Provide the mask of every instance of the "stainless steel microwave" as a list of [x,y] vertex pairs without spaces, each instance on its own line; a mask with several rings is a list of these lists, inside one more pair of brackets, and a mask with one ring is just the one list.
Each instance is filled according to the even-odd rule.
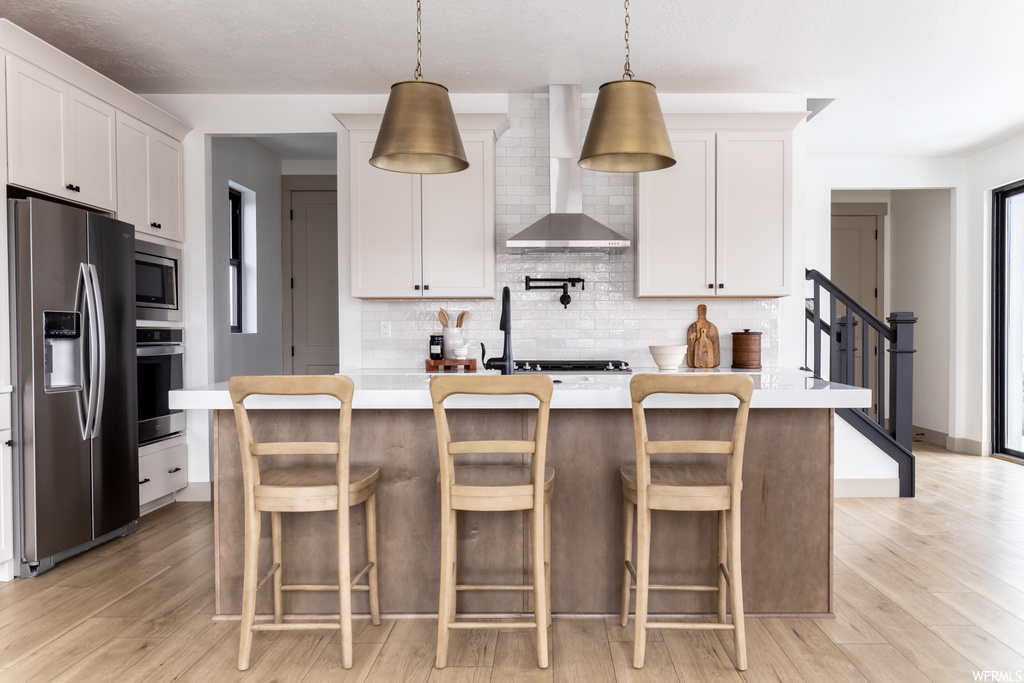
[[180,322],[182,318],[179,302],[179,271],[181,260],[181,251],[170,247],[136,240],[135,269],[136,297],[136,316],[138,320],[148,320]]

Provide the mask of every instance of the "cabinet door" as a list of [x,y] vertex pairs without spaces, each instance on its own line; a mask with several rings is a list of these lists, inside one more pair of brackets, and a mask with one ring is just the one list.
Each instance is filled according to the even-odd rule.
[[9,54],[7,60],[8,107],[9,181],[13,184],[62,197],[68,196],[65,163],[69,134],[66,128],[68,85],[60,79]]
[[154,129],[150,129],[149,144],[149,220],[143,226],[143,231],[180,242],[183,238],[182,219],[182,154],[180,142]]
[[699,131],[669,131],[677,164],[672,167],[654,172],[637,174],[635,208],[636,213],[635,278],[635,297],[708,296],[713,294],[715,279],[715,133]]
[[149,198],[149,141],[148,126],[119,112],[117,118],[117,194],[118,198],[117,219],[134,225],[138,233],[146,231],[143,226],[148,226]]
[[494,173],[493,133],[463,132],[463,141],[470,167],[463,172],[422,176],[422,197],[423,283],[426,289],[424,296],[443,298],[474,297],[494,298],[495,244]]
[[115,108],[71,86],[68,98],[68,112],[69,144],[67,150],[66,181],[75,189],[69,189],[67,196],[82,203],[112,211],[116,210],[115,141]]
[[0,433],[0,564],[12,560],[14,556],[13,548],[14,536],[13,520],[12,513],[14,512],[12,466],[12,448],[7,444],[11,437],[11,429],[2,429]]
[[421,176],[380,170],[368,163],[375,141],[375,133],[354,132],[350,135],[352,296],[364,298],[399,298],[422,297],[421,244]]
[[789,294],[791,201],[791,133],[784,131],[761,131],[757,132],[722,132],[718,134],[717,193],[717,276],[718,294],[726,296],[783,296]]

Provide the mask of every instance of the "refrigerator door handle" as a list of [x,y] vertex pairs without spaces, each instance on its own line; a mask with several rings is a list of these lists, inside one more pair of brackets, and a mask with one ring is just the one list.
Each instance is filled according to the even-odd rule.
[[88,393],[85,425],[83,439],[92,438],[98,397],[97,385],[99,365],[99,342],[97,324],[97,305],[88,264],[81,264],[81,275],[83,279],[85,299],[89,349],[89,366],[87,382]]
[[[91,290],[89,285],[86,264],[82,263],[79,268],[78,279],[76,286],[75,305],[75,310],[81,313],[83,321],[88,322],[91,318]],[[85,377],[83,389],[78,392],[78,412],[80,431],[83,441],[88,440],[92,416],[90,411],[92,387],[91,377]],[[85,358],[80,356],[79,362],[83,367],[85,364]],[[82,348],[84,357],[84,344]]]
[[97,374],[93,375],[96,381],[95,406],[90,436],[94,438],[98,434],[104,407],[104,398],[107,373],[106,369],[107,361],[105,319],[99,278],[96,268],[93,264],[88,264],[89,279],[93,292],[95,307],[95,313],[94,318],[98,341],[96,348],[98,360]]

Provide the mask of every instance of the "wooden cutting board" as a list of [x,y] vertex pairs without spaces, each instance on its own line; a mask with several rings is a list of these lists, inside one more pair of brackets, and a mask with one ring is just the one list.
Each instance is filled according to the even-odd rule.
[[718,367],[720,363],[720,352],[719,335],[717,327],[706,319],[707,306],[702,304],[698,306],[698,320],[689,326],[687,334],[687,365],[692,368],[703,368]]

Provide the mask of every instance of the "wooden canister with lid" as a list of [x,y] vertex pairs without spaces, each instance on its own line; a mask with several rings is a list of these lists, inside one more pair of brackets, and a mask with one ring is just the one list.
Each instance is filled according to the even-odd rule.
[[733,332],[732,368],[744,370],[761,370],[761,332],[753,332],[745,328],[742,332]]

